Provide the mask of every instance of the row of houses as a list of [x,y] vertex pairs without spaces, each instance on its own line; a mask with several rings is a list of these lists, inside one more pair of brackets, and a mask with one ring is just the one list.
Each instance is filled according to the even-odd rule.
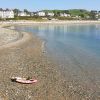
[[[30,14],[25,13],[27,12],[21,11],[22,12],[18,13],[18,16],[34,16],[47,17],[47,16],[50,17],[54,17],[55,15],[55,13],[51,12],[37,11],[39,12],[30,12]],[[76,19],[80,19],[83,18],[79,15],[76,15],[72,16],[71,14],[67,13],[59,13],[59,15],[58,13],[59,17],[67,17]],[[100,11],[91,11],[94,15],[95,19],[100,19]],[[84,17],[86,18],[87,19],[91,18],[92,17],[88,15]]]
[[55,13],[49,13],[49,11],[46,15],[46,13],[42,11],[34,12],[30,12],[30,14],[25,13],[27,12],[21,11],[18,13],[18,16],[36,16],[45,17],[47,15],[48,16],[52,16],[53,18],[54,14]]
[[[47,16],[54,17],[55,15],[55,13],[51,12],[37,11],[39,12],[30,12],[30,15],[29,13],[27,14],[26,12],[22,11],[21,10],[18,14],[18,16],[38,16],[43,17]],[[80,18],[82,17],[77,15],[73,16],[71,14],[67,13],[59,13],[59,16],[62,17],[71,17],[76,18]],[[96,18],[98,18],[100,15],[100,11],[98,12],[92,12],[94,13]],[[86,18],[89,18],[91,16],[87,15]]]
[[[53,17],[55,14],[52,12],[48,12],[46,13],[42,11],[34,12],[30,12],[28,15],[27,13],[23,11],[19,11],[17,16],[41,16],[42,17],[49,16]],[[5,10],[0,10],[0,18],[14,18],[14,11],[12,10],[7,9]],[[62,17],[70,17],[70,14],[62,13],[59,15]]]
[[[34,12],[30,12],[30,14],[25,13],[27,12],[22,11],[18,13],[18,16],[41,16],[39,17],[51,16],[52,17],[56,15],[52,12],[46,12],[42,11]],[[70,17],[72,15],[64,13],[60,13],[59,16],[64,17]]]
[[[47,16],[51,17],[55,16],[55,13],[51,12],[37,11],[39,12],[28,12],[28,13],[24,11],[18,11],[17,16],[38,16],[43,17]],[[0,9],[0,18],[14,18],[15,15],[13,10],[5,9],[7,10]],[[70,17],[77,18],[81,18],[81,16],[76,16],[78,15],[74,16],[69,15],[71,14],[65,13],[59,13],[59,16],[62,17]],[[90,11],[93,13],[94,13],[96,18],[98,18],[100,15],[100,10],[99,12],[95,11]],[[86,17],[89,18],[89,16]]]
[[14,14],[13,10],[5,9],[7,10],[1,10],[0,8],[0,18],[14,18]]

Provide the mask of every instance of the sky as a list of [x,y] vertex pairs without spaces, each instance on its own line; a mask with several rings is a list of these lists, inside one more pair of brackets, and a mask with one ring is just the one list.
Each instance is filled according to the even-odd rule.
[[0,8],[4,8],[3,9],[7,8],[12,9],[17,8],[21,10],[26,9],[30,10],[31,11],[43,10],[48,9],[80,9],[95,10],[100,10],[100,0],[0,0]]

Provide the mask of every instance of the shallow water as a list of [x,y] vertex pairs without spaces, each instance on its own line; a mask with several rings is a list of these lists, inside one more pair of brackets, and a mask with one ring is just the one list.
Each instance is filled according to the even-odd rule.
[[[68,78],[68,76],[70,81],[72,77],[74,81],[79,84],[83,85],[84,88],[88,88],[85,90],[88,91],[88,89],[91,93],[92,96],[93,92],[97,97],[99,95],[100,97],[100,25],[98,24],[88,25],[86,24],[68,24],[60,25],[40,24],[41,25],[23,26],[20,27],[16,26],[15,28],[20,31],[24,31],[31,32],[34,36],[34,34],[38,36],[43,39],[46,43],[46,49],[49,55],[50,56],[59,64],[59,68],[65,78]],[[89,89],[92,89],[91,92]]]

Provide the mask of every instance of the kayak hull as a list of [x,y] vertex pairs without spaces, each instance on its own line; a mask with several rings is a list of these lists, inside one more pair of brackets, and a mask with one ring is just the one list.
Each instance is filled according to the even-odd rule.
[[28,80],[25,78],[17,77],[13,77],[10,79],[14,82],[16,82],[24,84],[32,84],[37,82],[37,80],[35,79],[28,79]]
[[38,81],[36,80],[16,80],[16,82],[25,84],[29,84],[36,83]]

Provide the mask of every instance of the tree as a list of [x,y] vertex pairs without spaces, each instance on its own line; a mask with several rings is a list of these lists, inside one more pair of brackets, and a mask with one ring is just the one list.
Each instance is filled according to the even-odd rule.
[[78,15],[82,17],[80,18],[85,18],[85,15],[83,14]]
[[54,16],[57,17],[59,16],[61,11],[59,10],[53,10]]
[[0,12],[1,11],[4,9],[0,8]]
[[96,17],[97,11],[91,11],[90,13],[90,17],[92,20],[96,20]]
[[69,10],[64,10],[64,13],[69,14]]
[[27,14],[29,14],[29,11],[26,9],[24,9],[24,12]]
[[54,10],[53,12],[55,17],[57,17],[57,10]]
[[17,14],[21,11],[20,10],[15,8],[13,11],[14,11],[14,15],[17,16],[19,15]]
[[8,10],[10,9],[6,8],[7,11],[10,11]]

